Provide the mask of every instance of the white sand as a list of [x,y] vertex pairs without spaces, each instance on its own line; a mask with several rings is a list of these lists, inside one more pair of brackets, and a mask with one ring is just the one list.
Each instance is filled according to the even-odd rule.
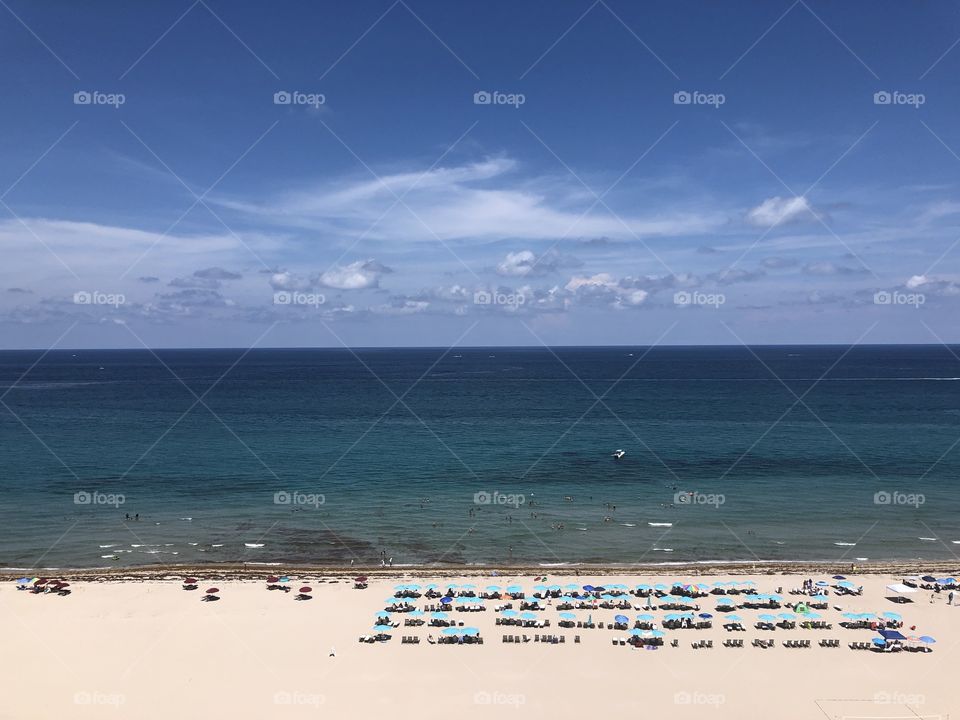
[[[611,646],[611,638],[628,634],[611,630],[561,630],[553,608],[542,614],[552,620],[549,632],[566,634],[566,645],[503,644],[493,611],[453,615],[483,632],[483,646],[427,645],[428,628],[398,628],[389,643],[358,644],[398,582],[431,583],[427,578],[389,580],[372,580],[368,590],[355,591],[350,583],[324,584],[309,576],[316,597],[310,602],[294,602],[295,593],[267,592],[263,582],[216,581],[223,599],[215,603],[200,602],[201,592],[184,592],[176,581],[73,583],[70,597],[28,594],[7,581],[0,588],[4,646],[0,661],[4,689],[0,702],[0,718],[304,718],[577,717],[595,716],[694,718],[830,718],[959,717],[960,689],[954,677],[960,637],[960,609],[947,606],[945,592],[936,605],[921,591],[912,604],[895,605],[884,599],[883,585],[899,578],[868,576],[853,579],[867,588],[863,598],[830,598],[848,611],[901,611],[907,625],[939,639],[932,653],[880,654],[848,650],[849,640],[868,641],[875,633],[841,629],[839,611],[822,612],[834,630],[756,631],[751,625],[760,611],[742,610],[748,632],[726,633],[718,624],[710,631],[667,631],[667,646],[653,652]],[[593,576],[550,577],[557,584],[665,582],[670,578]],[[761,593],[800,586],[800,576],[753,576]],[[505,585],[518,583],[531,593],[533,578],[474,578],[437,581]],[[753,637],[777,638],[777,647],[769,651],[749,646]],[[813,639],[811,649],[786,649],[781,639]],[[693,650],[689,644],[700,637],[714,639],[713,649]],[[821,649],[816,642],[823,637],[840,638],[840,649]],[[594,610],[593,621],[610,621],[620,611]],[[743,650],[721,646],[726,637],[745,639]],[[422,636],[421,645],[401,645],[401,634]],[[713,612],[713,597],[700,599],[702,610]],[[534,635],[535,630],[510,628],[511,634]],[[668,647],[672,638],[681,640],[678,648]],[[696,578],[697,583],[729,578]]]

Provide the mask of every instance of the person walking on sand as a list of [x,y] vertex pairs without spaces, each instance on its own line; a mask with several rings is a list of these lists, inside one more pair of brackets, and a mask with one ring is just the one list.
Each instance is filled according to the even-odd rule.
[[954,595],[954,591],[950,590],[948,594],[948,605],[952,605],[953,603]]

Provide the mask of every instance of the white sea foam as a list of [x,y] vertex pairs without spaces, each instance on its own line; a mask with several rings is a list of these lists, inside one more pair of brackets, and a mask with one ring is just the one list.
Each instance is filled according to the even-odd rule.
[[655,547],[651,549],[654,551],[669,552],[674,552],[674,548],[661,548]]
[[674,523],[662,522],[647,522],[648,526],[653,527],[672,527]]
[[98,548],[105,549],[115,547],[116,547],[116,544],[102,544],[98,546],[100,547]]
[[834,542],[833,544],[837,546],[856,546],[856,543],[838,542]]
[[636,525],[632,523],[621,523],[622,526],[627,527],[635,527]]
[[918,539],[922,541],[933,542],[937,541],[937,538],[933,537],[918,537]]
[[264,547],[264,544],[260,543],[245,543],[245,547],[250,548],[260,548]]

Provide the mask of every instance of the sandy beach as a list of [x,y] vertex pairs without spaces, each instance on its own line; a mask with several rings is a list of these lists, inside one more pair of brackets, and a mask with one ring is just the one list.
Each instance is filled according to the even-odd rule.
[[[359,591],[347,575],[291,575],[292,592],[266,591],[264,579],[232,579],[199,573],[199,590],[183,591],[180,574],[159,578],[97,581],[80,574],[70,578],[71,595],[33,594],[8,581],[0,587],[6,646],[0,666],[8,690],[0,701],[2,718],[203,717],[221,715],[237,718],[380,717],[486,717],[517,710],[529,717],[579,718],[599,708],[605,713],[653,713],[671,718],[836,718],[955,717],[960,709],[952,673],[960,637],[960,610],[948,605],[945,591],[931,604],[929,592],[918,591],[910,604],[892,604],[884,587],[901,579],[899,575],[847,575],[847,580],[865,588],[860,596],[829,595],[829,608],[820,613],[833,629],[755,630],[754,623],[763,610],[739,610],[746,632],[725,632],[712,595],[696,599],[701,611],[714,614],[712,629],[665,630],[664,645],[653,652],[611,643],[629,633],[605,629],[559,628],[555,600],[537,616],[551,621],[549,629],[509,628],[496,625],[495,600],[482,612],[450,613],[454,620],[479,629],[484,644],[430,645],[426,636],[443,637],[437,628],[400,626],[389,642],[359,643],[400,583],[475,584],[480,593],[486,585],[521,585],[530,597],[535,575],[431,575],[397,570],[390,576],[371,577],[367,588]],[[904,634],[934,636],[933,653],[851,651],[848,642],[868,642],[877,632],[841,628],[842,612],[886,612],[902,613]],[[788,593],[812,575],[802,574],[696,576],[694,583],[752,580],[761,594],[783,589],[785,603],[801,599]],[[587,585],[670,583],[681,574],[629,575],[575,574],[550,575],[547,583]],[[576,611],[577,619],[607,624],[620,612],[634,619],[645,600],[627,595],[635,609]],[[541,632],[565,636],[564,643],[546,644],[532,641]],[[203,591],[215,583],[220,601],[202,603]],[[506,633],[529,636],[530,643],[503,643],[501,637]],[[811,639],[810,648],[784,648],[783,640]],[[300,585],[310,585],[312,600],[294,601]],[[771,650],[752,646],[754,638],[777,640]],[[820,647],[821,638],[839,638],[839,648]],[[692,642],[710,639],[714,647],[693,649]],[[728,638],[743,640],[743,647],[724,647]],[[420,636],[419,645],[400,642],[409,635]],[[418,608],[436,602],[420,597]],[[651,611],[660,622],[665,611]]]

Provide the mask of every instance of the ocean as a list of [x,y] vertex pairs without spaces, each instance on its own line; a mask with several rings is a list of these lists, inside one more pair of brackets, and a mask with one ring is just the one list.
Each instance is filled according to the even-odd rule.
[[0,526],[0,566],[20,568],[129,566],[170,563],[428,564],[609,564],[746,561],[951,560],[960,552],[958,485],[960,451],[960,351],[940,346],[348,349],[0,352]]

